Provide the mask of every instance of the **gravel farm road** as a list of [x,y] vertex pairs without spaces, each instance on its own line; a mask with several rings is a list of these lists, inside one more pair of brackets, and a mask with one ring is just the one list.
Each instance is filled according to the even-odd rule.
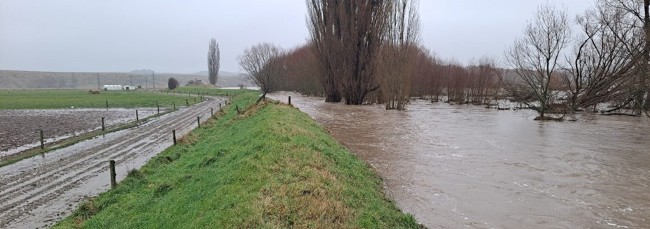
[[201,117],[202,122],[208,119],[211,113],[211,107],[216,113],[219,108],[219,104],[224,102],[226,98],[216,97],[207,97],[206,101],[153,119],[137,127],[100,136],[71,146],[28,159],[0,168],[0,228],[39,228],[50,227],[59,220],[67,216],[85,199],[110,189],[109,165],[108,160],[115,160],[118,181],[123,179],[129,170],[140,168],[146,161],[173,144],[171,131],[175,129],[178,138],[186,134],[197,126],[197,116]]

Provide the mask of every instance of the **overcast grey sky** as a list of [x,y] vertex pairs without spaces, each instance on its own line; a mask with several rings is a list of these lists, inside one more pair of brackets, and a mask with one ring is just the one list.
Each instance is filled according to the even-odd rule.
[[[207,52],[208,42],[211,37],[216,38],[221,48],[221,71],[241,71],[236,60],[245,48],[261,42],[270,42],[285,48],[292,48],[305,43],[309,35],[305,25],[306,9],[305,0],[214,0],[196,1],[122,0],[104,1],[82,0],[0,0],[0,69],[8,70],[63,71],[110,71],[119,72],[137,69],[150,69],[160,72],[191,73],[207,70]],[[441,57],[447,59],[452,58],[464,63],[485,56],[501,58],[503,51],[521,32],[527,20],[531,18],[537,6],[547,0],[420,0],[420,7],[422,44]],[[594,0],[548,0],[567,9],[571,18],[591,6]]]

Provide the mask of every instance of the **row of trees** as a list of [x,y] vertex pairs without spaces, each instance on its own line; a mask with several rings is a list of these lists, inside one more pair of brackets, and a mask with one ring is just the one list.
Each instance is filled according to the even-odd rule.
[[[387,69],[405,66],[401,72],[389,70],[385,72],[378,73],[383,85],[388,85],[381,89],[369,94],[367,100],[369,102],[385,103],[388,109],[402,109],[410,97],[419,97],[437,101],[442,100],[459,104],[488,104],[498,97],[498,93],[501,86],[499,78],[501,70],[496,67],[493,59],[483,58],[467,66],[462,65],[454,61],[443,61],[436,57],[422,46],[414,46],[404,58],[413,60],[411,62],[387,64],[378,69]],[[291,50],[285,51],[271,44],[264,43],[247,49],[240,58],[240,64],[257,84],[261,87],[263,92],[278,91],[295,91],[305,95],[314,96],[326,96],[322,81],[322,72],[312,44],[307,44]],[[390,103],[386,94],[396,95]],[[396,106],[400,103],[401,108],[391,108],[390,105]],[[396,90],[393,94],[388,90]],[[261,55],[265,58],[257,58]]]
[[[649,27],[649,0],[598,0],[593,8],[571,20],[565,11],[551,5],[542,5],[522,34],[506,52],[505,61],[507,69],[497,68],[494,60],[483,58],[467,66],[451,61],[442,61],[419,44],[419,26],[417,2],[409,0],[377,1],[366,0],[354,1],[308,0],[308,25],[312,38],[308,44],[285,52],[270,44],[261,44],[248,49],[240,59],[241,65],[265,93],[275,90],[288,90],[325,97],[327,102],[338,102],[344,100],[346,104],[384,103],[387,109],[404,109],[410,97],[416,96],[462,104],[490,104],[499,99],[509,98],[526,104],[540,113],[540,119],[546,119],[547,112],[568,112],[595,108],[597,104],[608,103],[618,105],[612,109],[631,108],[638,114],[650,106],[648,93]],[[577,25],[578,31],[571,31],[572,25]]]
[[[301,89],[310,94],[324,94],[327,102],[339,102],[344,99],[346,104],[363,104],[370,93],[377,92],[386,103],[388,109],[403,109],[409,97],[410,73],[414,69],[415,52],[418,48],[419,28],[419,19],[417,2],[410,0],[381,1],[367,0],[352,1],[310,0],[307,3],[309,11],[308,24],[311,34],[311,44],[284,53],[271,44],[260,44],[246,50],[239,60],[241,66],[262,89],[264,93],[277,89]],[[379,91],[381,83],[387,86]],[[319,87],[313,82],[319,82]]]

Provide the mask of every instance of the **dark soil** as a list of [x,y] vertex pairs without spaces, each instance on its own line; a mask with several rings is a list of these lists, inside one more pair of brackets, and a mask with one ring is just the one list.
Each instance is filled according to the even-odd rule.
[[[108,110],[100,109],[67,109],[63,110],[0,110],[0,157],[5,156],[1,152],[6,151],[30,144],[38,144],[40,138],[39,130],[43,130],[46,142],[55,140],[62,137],[68,137],[101,128],[101,118],[105,116],[105,123],[106,127],[124,123],[135,120],[135,109],[112,109]],[[140,119],[157,113],[155,109],[138,109],[138,115]]]

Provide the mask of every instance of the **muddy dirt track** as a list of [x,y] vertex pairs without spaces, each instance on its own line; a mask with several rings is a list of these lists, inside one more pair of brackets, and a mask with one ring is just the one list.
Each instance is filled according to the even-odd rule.
[[123,179],[129,170],[141,167],[150,158],[173,144],[171,132],[175,128],[178,138],[196,127],[197,115],[203,121],[210,117],[211,108],[217,111],[219,104],[225,101],[220,98],[209,98],[205,102],[156,118],[138,127],[109,134],[76,144],[70,147],[54,151],[43,156],[39,156],[0,168],[0,228],[39,228],[52,226],[55,222],[71,213],[81,201],[90,196],[96,195],[108,189],[110,182],[108,171],[108,160],[115,160],[117,164],[118,181]]

